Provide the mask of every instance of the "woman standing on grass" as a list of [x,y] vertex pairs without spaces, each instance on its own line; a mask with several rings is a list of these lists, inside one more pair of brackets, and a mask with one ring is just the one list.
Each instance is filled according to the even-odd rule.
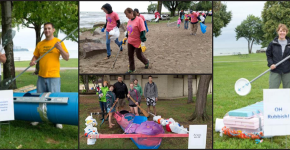
[[[127,24],[127,31],[126,36],[128,39],[128,47],[129,65],[129,69],[127,73],[125,74],[129,74],[135,71],[134,53],[136,52],[137,58],[145,65],[145,69],[148,69],[149,65],[149,60],[144,57],[143,53],[146,49],[145,45],[146,37],[145,38],[146,31],[144,23],[142,19],[143,18],[137,17],[137,13],[132,10],[131,8],[127,8],[124,12],[126,16],[129,20]],[[126,37],[125,39],[122,41],[125,41]]]
[[266,51],[267,61],[268,61],[268,65],[271,69],[270,75],[269,78],[269,87],[270,89],[274,89],[279,88],[282,80],[283,88],[290,88],[290,60],[288,60],[276,67],[276,65],[275,64],[279,62],[286,57],[290,55],[290,40],[286,35],[288,34],[288,30],[287,26],[283,24],[279,24],[277,30],[278,37],[275,37],[274,39],[269,45]]
[[100,92],[96,93],[99,95],[99,103],[101,108],[102,114],[102,119],[100,120],[103,120],[105,115],[105,112],[108,113],[107,110],[106,95],[108,91],[109,90],[107,84],[108,86],[108,82],[106,80],[105,82],[104,80],[103,85],[100,89]]

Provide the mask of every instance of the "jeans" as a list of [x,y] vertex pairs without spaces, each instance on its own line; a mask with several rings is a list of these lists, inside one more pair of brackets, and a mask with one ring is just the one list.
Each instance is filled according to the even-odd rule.
[[[111,50],[110,45],[111,39],[108,39],[109,33],[110,32],[106,31],[106,41],[107,55],[110,56],[111,56]],[[120,47],[119,43],[118,38],[116,38],[115,43]]]
[[[104,114],[107,110],[107,104],[108,103],[104,102],[99,101],[101,109],[101,110],[103,113]],[[108,112],[107,111],[107,113],[108,113]]]
[[60,78],[44,78],[40,76],[38,76],[37,85],[37,93],[41,93],[50,92],[54,93],[56,92],[60,92],[61,90],[60,91],[61,86],[61,82]]
[[185,20],[184,25],[184,29],[188,29],[188,20]]

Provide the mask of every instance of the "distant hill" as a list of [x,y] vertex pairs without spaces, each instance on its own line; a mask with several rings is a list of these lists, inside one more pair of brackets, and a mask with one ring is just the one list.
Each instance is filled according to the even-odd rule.
[[30,51],[28,49],[19,47],[13,47],[13,51]]

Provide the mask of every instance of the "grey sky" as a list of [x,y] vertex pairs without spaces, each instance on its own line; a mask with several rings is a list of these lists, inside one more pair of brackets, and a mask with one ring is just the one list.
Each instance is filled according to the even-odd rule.
[[[237,42],[235,37],[237,35],[236,34],[234,30],[241,22],[247,18],[247,16],[251,14],[258,17],[261,17],[261,13],[263,9],[265,1],[264,3],[263,1],[257,2],[244,1],[242,2],[224,2],[227,6],[227,11],[232,11],[232,18],[229,24],[224,28],[222,28],[222,35],[216,38],[214,38],[214,48],[221,48],[240,47],[247,47],[247,42],[244,38],[240,38]],[[253,47],[256,46],[260,46],[258,45],[253,45]]]
[[[117,1],[119,2],[113,1],[97,1],[99,2],[93,1],[80,1],[80,11],[89,11],[102,12],[101,7],[103,5],[106,3],[108,3],[112,6],[113,10],[113,11],[118,12],[122,12],[128,7],[133,8],[131,9],[138,8],[139,10],[139,12],[148,12],[147,9],[148,5],[152,4],[148,1]],[[169,12],[163,5],[162,7],[162,12]],[[152,1],[152,3],[155,3],[157,4],[157,1]]]
[[[14,46],[19,46],[23,48],[27,48],[30,51],[34,51],[36,43],[36,37],[35,30],[30,28],[21,28],[21,26],[18,32],[17,28],[14,28],[15,31],[16,29],[16,34],[13,40]],[[78,50],[78,44],[79,43],[68,40],[65,40],[64,43],[67,49],[70,50]],[[61,39],[65,37],[66,35],[62,33],[60,33],[58,38]],[[42,40],[46,39],[45,38],[45,36],[43,36]]]

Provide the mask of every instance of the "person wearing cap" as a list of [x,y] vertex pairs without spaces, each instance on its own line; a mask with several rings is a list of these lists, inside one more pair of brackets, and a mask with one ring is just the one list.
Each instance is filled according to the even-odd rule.
[[205,20],[205,17],[201,14],[203,13],[199,13],[199,17],[198,15],[200,21],[204,24]]
[[188,25],[189,15],[187,14],[185,14],[185,20],[184,25],[184,29],[188,29]]
[[191,20],[191,35],[196,35],[197,30],[198,26],[198,21],[199,23],[200,19],[198,16],[198,13],[193,12],[190,14]]
[[[111,50],[110,43],[111,41],[109,37],[109,32],[115,27],[120,27],[120,21],[119,17],[117,13],[113,12],[112,8],[110,4],[106,3],[101,8],[106,14],[106,22],[104,26],[101,30],[103,33],[106,28],[106,41],[107,57],[104,59],[109,59],[111,55]],[[122,48],[119,41],[118,42],[118,38],[116,38],[115,43],[119,46],[117,47],[121,47],[120,51],[122,52],[123,49]]]
[[184,14],[183,9],[182,11],[181,9],[180,16],[181,21],[183,24]]
[[144,16],[141,14],[140,14],[138,9],[134,9],[134,12],[136,12],[137,16],[143,19],[145,27],[146,27],[146,31],[149,32],[149,30],[147,24],[147,23]]
[[204,13],[202,13],[203,18],[204,16],[204,21],[201,23],[205,24],[206,14]]

